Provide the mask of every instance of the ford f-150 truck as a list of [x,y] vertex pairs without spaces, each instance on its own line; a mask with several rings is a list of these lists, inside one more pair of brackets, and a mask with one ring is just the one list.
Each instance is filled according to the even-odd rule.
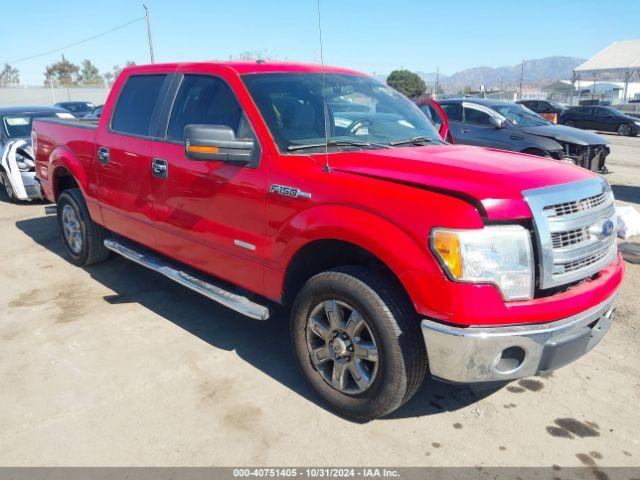
[[80,267],[99,262],[116,252],[249,317],[264,321],[277,304],[290,305],[292,350],[306,381],[334,410],[348,417],[367,420],[384,415],[404,404],[416,392],[426,374],[452,382],[499,382],[548,372],[573,361],[593,348],[608,330],[624,268],[615,243],[614,197],[603,178],[575,166],[534,156],[445,143],[417,107],[399,93],[363,74],[340,68],[263,61],[253,62],[158,64],[125,68],[115,83],[99,120],[38,119],[32,128],[37,174],[44,195],[55,204],[60,232],[69,260]]

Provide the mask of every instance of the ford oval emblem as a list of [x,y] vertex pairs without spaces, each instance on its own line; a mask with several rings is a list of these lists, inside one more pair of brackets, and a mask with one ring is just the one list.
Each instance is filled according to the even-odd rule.
[[607,220],[602,224],[602,227],[601,231],[603,236],[608,236],[612,234],[614,229],[614,224],[611,220]]

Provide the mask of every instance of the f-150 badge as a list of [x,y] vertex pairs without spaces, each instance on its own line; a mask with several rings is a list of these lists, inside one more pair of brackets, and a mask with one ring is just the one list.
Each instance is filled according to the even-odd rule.
[[311,198],[311,194],[300,190],[297,188],[274,184],[270,186],[270,192],[279,194],[284,196],[295,197],[307,198]]

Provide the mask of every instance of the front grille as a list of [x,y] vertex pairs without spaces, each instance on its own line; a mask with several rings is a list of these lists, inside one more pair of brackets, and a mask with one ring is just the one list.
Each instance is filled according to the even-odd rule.
[[580,228],[578,229],[571,230],[564,232],[556,232],[552,233],[552,240],[553,248],[556,249],[566,247],[590,240],[588,229],[584,228]]
[[615,211],[613,195],[603,179],[599,177],[574,183],[525,191],[523,194],[533,213],[540,267],[539,287],[543,289],[555,287],[577,281],[592,275],[602,269],[612,261],[616,254],[615,233]]
[[605,159],[609,152],[607,145],[579,145],[566,143],[563,147],[564,153],[567,156],[575,160],[579,166],[594,171],[598,171],[604,164]]
[[608,197],[606,193],[603,193],[581,200],[562,203],[548,206],[543,209],[551,215],[560,216],[572,214],[587,210],[593,209],[605,203]]
[[597,262],[606,257],[610,249],[609,247],[605,247],[597,252],[586,257],[581,258],[577,260],[563,264],[560,267],[562,271],[558,273],[567,273],[576,271],[582,269],[591,265]]

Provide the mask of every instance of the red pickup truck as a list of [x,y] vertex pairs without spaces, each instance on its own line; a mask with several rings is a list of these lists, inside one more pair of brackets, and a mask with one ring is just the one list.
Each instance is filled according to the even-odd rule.
[[266,320],[276,303],[291,306],[290,332],[293,352],[305,379],[334,410],[352,418],[371,419],[391,412],[412,397],[426,374],[452,382],[507,381],[556,369],[583,355],[599,342],[610,325],[616,293],[623,276],[623,265],[615,245],[614,197],[604,179],[581,168],[538,157],[445,143],[417,107],[395,91],[361,73],[339,68],[272,62],[150,64],[128,68],[117,78],[99,121],[47,119],[34,121],[33,136],[37,176],[45,196],[55,203],[60,231],[69,259],[80,267],[104,260],[114,251],[252,318]]

